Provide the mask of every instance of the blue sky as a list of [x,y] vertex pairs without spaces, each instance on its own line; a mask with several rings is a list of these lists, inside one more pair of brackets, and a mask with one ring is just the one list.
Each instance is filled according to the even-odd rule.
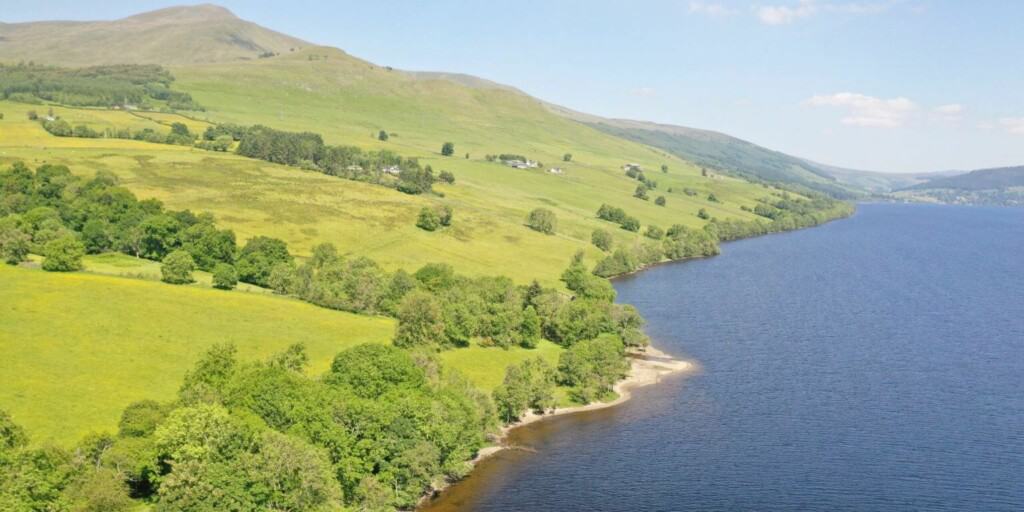
[[[407,69],[464,72],[519,87],[532,95],[585,112],[719,130],[784,152],[843,167],[900,172],[1024,165],[1024,1],[861,0],[665,1],[434,1],[286,2],[225,0],[220,3],[243,18],[315,43],[335,46],[376,63]],[[112,19],[178,2],[156,0],[54,1],[22,2],[1,0],[0,20],[11,22],[47,19]]]

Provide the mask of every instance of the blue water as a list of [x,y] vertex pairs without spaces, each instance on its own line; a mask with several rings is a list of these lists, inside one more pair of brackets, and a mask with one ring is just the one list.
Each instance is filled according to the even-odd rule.
[[634,400],[609,410],[557,418],[516,431],[513,441],[529,449],[501,452],[438,502],[437,510],[522,511],[628,511],[915,510],[1024,511],[1024,209],[905,205],[861,205],[854,217],[819,228],[726,244],[720,257],[661,266],[617,282],[620,301],[635,304],[649,321],[648,331],[659,348],[699,362],[702,371],[638,391]]

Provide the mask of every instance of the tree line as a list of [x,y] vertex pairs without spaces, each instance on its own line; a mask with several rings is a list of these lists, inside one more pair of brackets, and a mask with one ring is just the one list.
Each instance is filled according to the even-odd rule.
[[170,72],[157,65],[139,65],[131,64],[70,68],[38,65],[31,63],[22,63],[15,65],[0,65],[0,98],[29,103],[38,103],[45,101],[74,106],[115,107],[131,107],[149,110],[163,104],[173,110],[203,110],[188,93],[171,90],[170,86],[175,79]]

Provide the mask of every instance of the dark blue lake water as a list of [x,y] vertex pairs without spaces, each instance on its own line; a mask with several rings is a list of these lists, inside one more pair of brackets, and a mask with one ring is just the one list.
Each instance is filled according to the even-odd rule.
[[635,304],[649,321],[648,331],[660,349],[698,361],[702,371],[638,391],[634,400],[614,409],[557,418],[515,431],[512,441],[531,449],[506,451],[487,461],[435,505],[438,510],[517,511],[578,511],[953,510],[1024,511],[1024,210],[914,205],[862,205],[854,217],[818,228],[726,244],[720,257],[661,266],[617,282],[620,301]]

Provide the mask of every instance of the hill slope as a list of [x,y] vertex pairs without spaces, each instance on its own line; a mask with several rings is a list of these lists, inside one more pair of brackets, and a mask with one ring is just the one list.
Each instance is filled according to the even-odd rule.
[[309,45],[302,40],[275,32],[238,18],[228,10],[213,4],[184,7],[172,7],[112,21],[83,22],[53,21],[10,24],[0,23],[0,60],[9,62],[30,61],[46,64],[76,66],[129,63],[172,64],[232,61],[254,59],[265,53],[284,53]]
[[996,190],[1017,187],[1024,187],[1024,166],[999,168],[977,170],[953,176],[935,178],[906,188],[914,190],[937,189],[972,190]]
[[968,173],[937,177],[905,188],[894,193],[895,197],[906,200],[963,204],[1009,206],[1024,206],[1024,166],[976,170]]
[[590,126],[613,135],[663,149],[674,155],[714,169],[745,177],[753,180],[799,186],[844,198],[854,197],[860,193],[858,189],[838,183],[835,177],[810,162],[745,141],[722,133],[679,126],[627,120],[583,120]]

